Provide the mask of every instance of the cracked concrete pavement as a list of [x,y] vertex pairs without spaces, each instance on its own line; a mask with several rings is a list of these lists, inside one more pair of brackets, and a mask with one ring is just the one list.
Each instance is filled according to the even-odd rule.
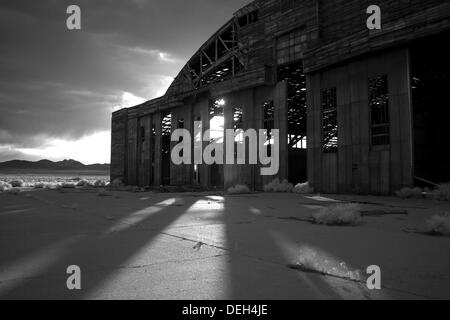
[[[95,191],[77,189],[58,192],[54,190],[24,191],[18,195],[0,194],[0,299],[415,299],[450,298],[450,237],[439,237],[405,232],[406,228],[421,228],[432,214],[450,211],[449,203],[424,199],[404,200],[391,197],[328,195],[269,194],[261,193],[231,196],[209,193],[144,193],[112,192],[111,196],[99,197]],[[364,216],[362,225],[345,227],[314,225],[307,221],[311,213],[337,201],[358,201],[364,210],[406,209],[407,215]],[[367,290],[364,281],[356,282],[346,278],[348,273],[358,270],[363,274],[368,265],[380,265],[382,273],[382,290]],[[81,269],[81,290],[68,290],[66,286],[66,270],[69,265],[78,265]],[[326,274],[291,269],[301,256]]]

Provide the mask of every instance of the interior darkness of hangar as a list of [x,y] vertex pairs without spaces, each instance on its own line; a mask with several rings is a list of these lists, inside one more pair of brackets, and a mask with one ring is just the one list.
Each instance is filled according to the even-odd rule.
[[302,182],[307,180],[307,165],[306,132],[307,114],[306,91],[306,78],[303,72],[303,66],[301,61],[295,63],[279,66],[277,72],[277,81],[287,81],[288,85],[287,100],[288,116],[287,114],[288,128],[288,180],[294,183]]
[[421,185],[425,183],[416,177],[437,183],[450,181],[450,134],[449,130],[450,116],[449,96],[450,82],[450,49],[447,44],[450,33],[444,33],[437,36],[415,43],[411,48],[411,64],[413,112],[414,156],[414,174],[416,178],[416,184]]

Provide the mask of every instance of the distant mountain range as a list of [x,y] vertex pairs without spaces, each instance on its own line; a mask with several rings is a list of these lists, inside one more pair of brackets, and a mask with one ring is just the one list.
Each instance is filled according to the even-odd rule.
[[107,164],[96,164],[86,165],[78,161],[68,159],[61,161],[54,162],[49,160],[44,159],[44,160],[35,161],[17,160],[13,160],[4,162],[0,162],[0,170],[11,170],[20,169],[25,170],[29,169],[36,170],[72,170],[105,171],[109,171],[111,165]]

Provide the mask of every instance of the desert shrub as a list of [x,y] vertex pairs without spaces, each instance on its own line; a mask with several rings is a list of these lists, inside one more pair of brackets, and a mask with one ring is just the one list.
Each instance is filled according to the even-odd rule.
[[24,183],[22,180],[13,180],[8,183],[13,187],[23,187]]
[[355,225],[359,224],[361,220],[360,209],[359,205],[355,204],[338,204],[325,207],[316,212],[312,216],[313,222],[320,224],[331,225]]
[[433,195],[435,199],[445,201],[450,201],[450,183],[444,183],[446,184],[441,184],[434,190]]
[[227,192],[230,194],[241,194],[250,193],[250,192],[249,188],[245,185],[241,185],[239,184],[233,187],[228,188]]
[[437,215],[432,216],[428,221],[427,219],[427,231],[431,233],[450,236],[450,216],[447,212],[443,214]]
[[17,188],[10,188],[12,189],[8,189],[7,188],[6,193],[13,195],[17,195],[21,193],[21,190]]
[[305,182],[303,183],[299,183],[293,188],[293,192],[295,193],[304,194],[309,194],[314,192],[314,189],[310,186],[309,182]]
[[76,187],[75,184],[71,183],[62,183],[60,186],[61,188],[66,189],[71,189]]
[[76,186],[79,187],[88,187],[93,185],[87,180],[83,179],[81,180],[79,180],[77,184],[76,182]]
[[11,188],[13,187],[8,183],[3,181],[0,181],[0,192],[2,192],[10,189]]
[[263,186],[265,187],[263,188],[265,192],[292,192],[293,188],[294,188],[292,184],[290,183],[285,179],[281,182],[280,181],[278,178],[275,178],[274,180]]
[[422,197],[422,189],[418,187],[412,188],[405,187],[398,191],[396,191],[396,195],[401,198],[403,199],[410,198],[415,198]]
[[110,184],[111,187],[115,188],[119,188],[124,186],[124,184],[120,178],[117,178],[113,180]]
[[94,187],[104,187],[106,186],[106,182],[102,180],[96,180],[94,184]]

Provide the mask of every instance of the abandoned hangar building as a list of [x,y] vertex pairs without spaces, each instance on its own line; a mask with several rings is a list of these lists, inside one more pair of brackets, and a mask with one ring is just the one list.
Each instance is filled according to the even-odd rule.
[[[150,186],[171,185],[194,185],[224,188],[237,184],[245,184],[254,190],[261,190],[266,183],[277,177],[295,183],[309,181],[318,192],[338,193],[389,194],[403,187],[424,183],[450,181],[450,124],[449,61],[450,1],[439,0],[256,0],[236,12],[230,20],[204,43],[178,74],[164,96],[133,107],[115,111],[112,116],[111,181],[118,178],[128,185]],[[201,121],[203,130],[211,129],[211,138],[223,144],[224,128],[279,129],[280,137],[279,155],[280,167],[277,176],[260,176],[259,164],[173,164],[170,159],[170,149],[179,142],[171,142],[171,131],[182,127],[193,133],[194,121]],[[381,9],[382,30],[369,30],[365,22],[369,16],[365,10],[375,2]]]

